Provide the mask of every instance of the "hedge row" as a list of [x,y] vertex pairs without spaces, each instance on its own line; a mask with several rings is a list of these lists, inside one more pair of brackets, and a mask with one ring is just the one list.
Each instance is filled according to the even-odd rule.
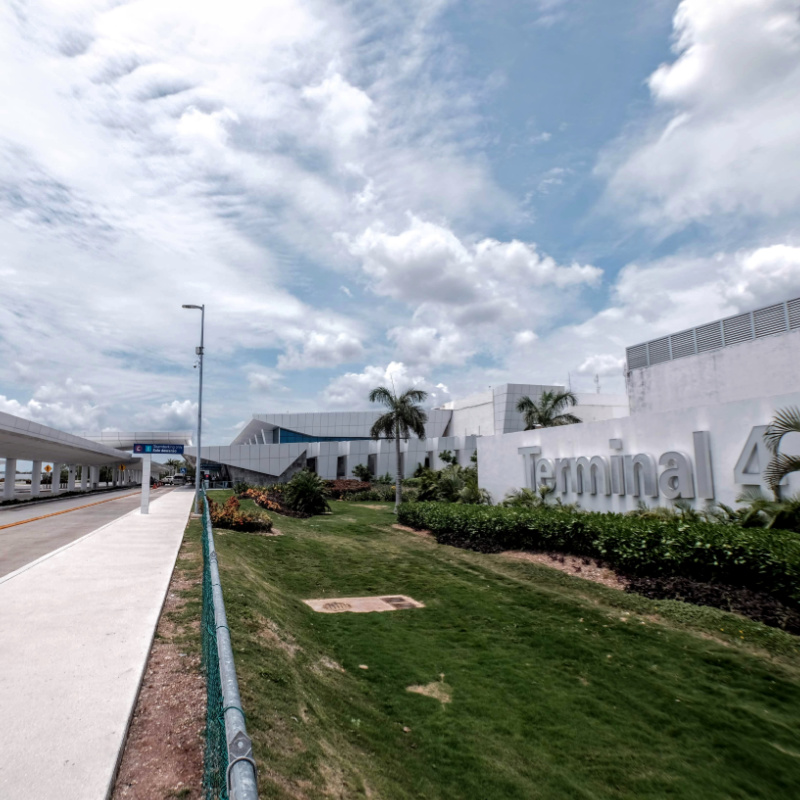
[[441,543],[488,553],[510,550],[551,551],[596,557],[627,576],[681,576],[695,580],[744,587],[784,599],[794,604],[800,603],[800,535],[792,532],[732,526],[714,523],[689,523],[676,520],[650,520],[611,513],[575,512],[555,507],[532,510],[439,503],[413,503],[401,505],[398,517],[400,523],[418,529],[429,529]]

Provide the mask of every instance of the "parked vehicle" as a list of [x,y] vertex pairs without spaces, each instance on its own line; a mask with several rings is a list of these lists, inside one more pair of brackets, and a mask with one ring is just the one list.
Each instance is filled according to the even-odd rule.
[[172,477],[172,484],[176,486],[181,486],[186,484],[186,476],[182,474],[177,474]]
[[173,485],[173,476],[165,476],[161,478],[161,482],[165,485]]

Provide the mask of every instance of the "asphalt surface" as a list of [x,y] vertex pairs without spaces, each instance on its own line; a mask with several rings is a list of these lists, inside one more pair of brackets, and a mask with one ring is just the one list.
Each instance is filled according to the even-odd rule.
[[[72,497],[28,507],[13,507],[0,509],[0,578],[57,549],[138,508],[141,502],[140,488],[77,497]],[[173,490],[163,488],[151,490],[151,499],[155,499]],[[13,523],[22,523],[6,528],[2,527]]]

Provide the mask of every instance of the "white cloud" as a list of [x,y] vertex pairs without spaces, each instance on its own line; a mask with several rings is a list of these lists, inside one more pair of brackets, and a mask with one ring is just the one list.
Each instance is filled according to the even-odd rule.
[[619,274],[612,290],[612,301],[607,307],[578,324],[560,326],[539,340],[537,350],[537,369],[547,379],[565,381],[568,372],[583,377],[583,388],[588,390],[593,374],[609,376],[603,387],[605,391],[622,391],[623,385],[621,366],[627,346],[762,306],[800,296],[800,247],[774,245],[705,257],[691,256],[673,256],[648,263],[627,265]]
[[623,356],[611,354],[598,354],[589,357],[579,366],[578,372],[582,374],[599,375],[621,375],[625,361]]
[[403,302],[413,308],[412,320],[388,330],[389,339],[395,344],[394,358],[426,371],[432,365],[463,364],[479,352],[488,352],[504,358],[508,355],[508,341],[523,331],[535,337],[531,326],[550,321],[569,306],[574,307],[577,292],[588,286],[597,286],[603,271],[591,265],[557,263],[552,257],[540,253],[535,244],[518,241],[503,242],[487,238],[472,243],[459,237],[447,226],[424,221],[412,215],[405,229],[394,235],[381,226],[371,226],[354,238],[342,235],[338,237],[359,260],[369,285],[375,293]]
[[330,332],[310,331],[302,334],[302,344],[298,347],[290,344],[285,353],[280,355],[278,359],[278,368],[283,370],[296,369],[305,369],[311,367],[329,367],[344,363],[356,361],[363,355],[364,349],[359,339],[347,331]]
[[599,171],[610,175],[609,194],[615,202],[635,208],[639,219],[647,223],[681,227],[693,220],[713,222],[721,215],[739,214],[772,217],[795,213],[800,199],[800,116],[795,112],[800,91],[800,17],[796,0],[683,0],[674,15],[676,60],[662,65],[650,76],[649,86],[658,114],[649,133],[623,141],[601,166]]
[[553,285],[559,287],[582,284],[597,285],[603,272],[596,267],[574,263],[568,266],[559,265],[551,257],[539,255],[535,245],[518,241],[502,242],[486,238],[473,245],[465,244],[447,227],[422,220],[412,215],[406,230],[393,235],[381,227],[369,227],[354,239],[340,237],[346,244],[351,254],[361,259],[364,272],[371,281],[375,292],[408,302],[434,301],[445,304],[461,304],[491,300],[501,295],[511,297],[521,283],[536,286]]
[[347,145],[355,139],[366,135],[374,123],[372,112],[373,102],[365,92],[350,84],[338,73],[326,78],[319,84],[302,89],[302,96],[316,107],[319,114],[319,122],[323,135],[333,137],[341,145]]
[[164,431],[191,431],[196,429],[197,423],[198,402],[187,400],[174,400],[168,403],[162,403],[157,410],[146,412],[141,412],[134,417],[137,425],[149,430]]
[[367,366],[361,373],[347,373],[332,380],[322,392],[322,397],[326,406],[359,409],[371,408],[367,398],[371,390],[379,386],[385,386],[391,390],[401,393],[410,388],[417,388],[429,393],[426,405],[437,406],[449,400],[451,395],[443,383],[435,384],[422,375],[413,373],[404,363],[392,361],[385,367],[373,365]]
[[[0,7],[0,87],[5,101],[0,126],[0,271],[4,304],[15,313],[0,315],[0,386],[7,396],[27,396],[46,379],[61,383],[68,378],[95,386],[113,426],[126,427],[142,406],[156,406],[190,394],[197,376],[191,367],[199,320],[179,309],[182,302],[206,302],[207,367],[212,374],[232,374],[225,361],[243,348],[281,350],[280,368],[328,367],[364,358],[365,342],[379,340],[384,320],[377,308],[354,319],[335,311],[336,297],[300,301],[298,283],[340,284],[342,275],[325,276],[348,265],[333,232],[355,235],[380,219],[391,225],[403,220],[406,208],[458,220],[492,220],[513,212],[511,200],[494,184],[487,162],[475,158],[470,139],[479,117],[468,87],[458,81],[456,51],[436,25],[448,2],[413,0],[407,4],[327,4],[311,0],[205,2],[142,0],[136,3],[43,3],[16,14],[10,6]],[[246,415],[245,400],[228,385],[209,380],[209,407],[221,415]],[[365,42],[389,42],[380,58]],[[25,352],[25,374],[13,366]]]
[[538,338],[535,332],[530,330],[523,330],[515,333],[513,340],[514,345],[518,347],[525,347],[534,343]]
[[287,387],[282,383],[283,375],[277,370],[254,365],[248,365],[245,370],[246,378],[250,389],[261,395],[272,395],[279,392],[284,392],[288,391]]
[[90,429],[99,429],[105,417],[105,409],[97,402],[97,394],[91,386],[79,384],[69,378],[62,384],[45,384],[38,387],[29,401],[23,402],[0,394],[0,411],[27,419],[52,427],[69,431],[78,431]]
[[477,348],[470,338],[454,326],[443,321],[438,328],[424,325],[399,326],[389,330],[388,335],[395,345],[395,352],[400,360],[413,365],[432,365],[465,363],[475,352]]

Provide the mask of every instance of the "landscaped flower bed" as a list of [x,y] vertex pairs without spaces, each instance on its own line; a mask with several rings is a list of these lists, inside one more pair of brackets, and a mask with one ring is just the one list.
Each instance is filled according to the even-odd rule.
[[629,576],[679,576],[697,581],[741,587],[768,594],[794,606],[800,605],[800,535],[785,531],[748,528],[703,522],[691,523],[675,520],[648,520],[616,514],[583,513],[551,507],[532,510],[437,503],[401,504],[397,522],[414,528],[430,530],[440,543],[488,553],[510,550],[553,551],[599,558],[618,571]]
[[335,480],[326,480],[325,484],[330,498],[337,500],[350,500],[354,494],[370,490],[371,486],[369,482],[353,479],[337,479]]
[[310,514],[295,511],[291,509],[282,501],[280,491],[275,487],[268,488],[250,488],[243,493],[240,497],[251,499],[260,507],[286,516],[303,519],[310,517]]
[[235,496],[230,496],[223,506],[208,497],[209,510],[212,525],[225,529],[248,532],[269,532],[272,528],[272,520],[268,515],[260,512],[243,511],[238,500]]

